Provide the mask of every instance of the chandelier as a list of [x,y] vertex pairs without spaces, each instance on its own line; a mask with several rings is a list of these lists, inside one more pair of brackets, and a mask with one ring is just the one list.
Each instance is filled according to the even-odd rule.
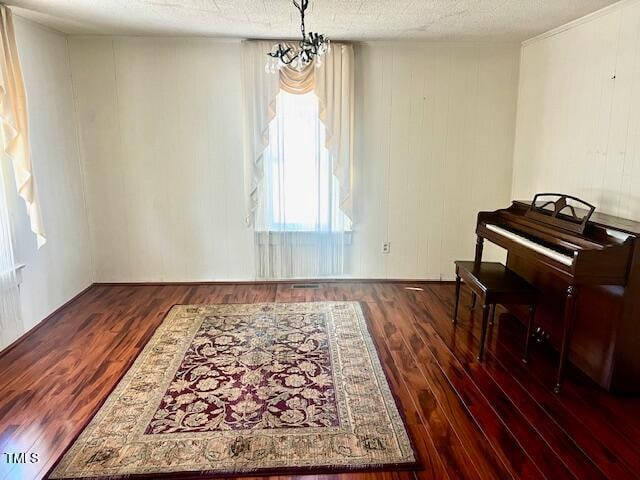
[[272,51],[268,53],[269,59],[265,67],[266,72],[275,73],[285,66],[289,66],[297,71],[302,71],[315,60],[316,69],[321,66],[321,57],[330,49],[330,41],[325,35],[311,32],[306,33],[305,22],[305,13],[309,4],[309,0],[300,0],[300,2],[293,0],[293,3],[300,13],[301,21],[301,34],[302,38],[296,47],[289,44],[279,43],[273,46]]

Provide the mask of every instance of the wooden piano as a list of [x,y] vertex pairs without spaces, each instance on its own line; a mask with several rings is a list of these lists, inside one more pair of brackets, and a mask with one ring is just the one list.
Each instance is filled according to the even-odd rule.
[[[549,333],[551,343],[560,350],[560,369],[557,385],[559,390],[564,363],[569,360],[608,391],[640,392],[640,223],[594,212],[594,207],[577,198],[561,194],[537,194],[532,202],[514,201],[509,208],[478,213],[477,228],[476,261],[481,261],[484,238],[508,250],[507,266],[538,288],[540,295],[535,324]],[[527,313],[514,310],[515,314],[524,321]]]

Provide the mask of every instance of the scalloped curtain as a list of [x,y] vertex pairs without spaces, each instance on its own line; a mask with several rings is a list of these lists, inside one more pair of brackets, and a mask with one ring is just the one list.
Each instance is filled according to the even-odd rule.
[[255,213],[260,201],[258,190],[264,176],[264,155],[269,143],[269,126],[276,116],[276,98],[280,90],[295,94],[303,94],[313,91],[319,99],[319,117],[325,128],[325,145],[329,152],[333,173],[339,183],[339,207],[349,220],[353,222],[353,201],[352,197],[353,181],[354,91],[354,56],[353,45],[332,42],[330,51],[324,56],[322,66],[315,68],[312,64],[302,73],[284,67],[279,76],[265,71],[267,56],[273,45],[272,41],[248,41],[242,43],[245,114],[245,173],[246,223],[251,226],[255,224]]
[[1,38],[0,79],[0,116],[2,140],[4,153],[11,159],[18,195],[24,200],[29,218],[32,232],[36,235],[38,248],[47,243],[34,178],[30,153],[28,123],[27,102],[21,66],[16,45],[12,13],[5,5],[0,5],[0,34]]

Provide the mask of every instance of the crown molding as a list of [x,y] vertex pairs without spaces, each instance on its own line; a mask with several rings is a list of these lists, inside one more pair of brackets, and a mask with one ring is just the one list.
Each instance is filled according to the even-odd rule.
[[572,21],[526,40],[521,43],[521,46],[524,47],[529,44],[534,43],[559,34],[583,24],[588,23],[606,15],[610,14],[634,4],[638,3],[640,0],[621,0],[618,2],[610,5]]

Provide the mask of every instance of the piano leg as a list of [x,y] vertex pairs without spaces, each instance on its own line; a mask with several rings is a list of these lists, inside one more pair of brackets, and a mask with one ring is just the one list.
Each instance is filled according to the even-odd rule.
[[484,303],[482,309],[483,314],[482,319],[482,327],[480,343],[480,348],[479,353],[477,357],[479,361],[484,361],[484,355],[485,343],[487,334],[490,305]]
[[460,293],[461,287],[461,279],[458,273],[458,269],[456,267],[456,293],[454,310],[453,319],[452,321],[454,325],[457,323],[458,310]]
[[[474,262],[477,266],[482,262],[483,250],[484,238],[478,235],[476,240],[475,257]],[[472,310],[474,310],[476,306],[477,297],[475,293],[472,293],[472,302],[469,308]]]
[[560,393],[562,384],[563,375],[569,352],[570,340],[573,325],[576,311],[576,301],[578,293],[578,287],[571,285],[567,287],[564,317],[563,333],[557,377],[556,385],[553,391],[557,394]]
[[475,252],[475,258],[474,260],[475,264],[479,264],[482,262],[483,250],[484,238],[480,236],[477,236]]
[[535,305],[531,305],[529,308],[529,317],[528,321],[525,341],[524,352],[522,360],[524,364],[528,363],[528,354],[532,330],[535,317]]

